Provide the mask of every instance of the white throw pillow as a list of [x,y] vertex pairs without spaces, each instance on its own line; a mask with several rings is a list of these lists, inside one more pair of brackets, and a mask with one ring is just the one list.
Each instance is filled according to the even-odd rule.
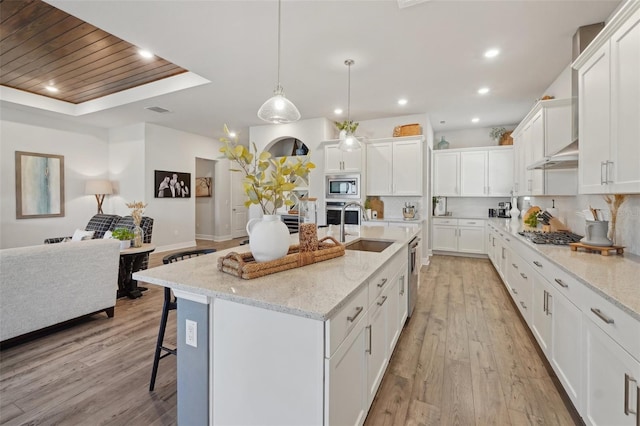
[[72,237],[71,241],[80,241],[93,239],[92,238],[94,234],[94,231],[86,231],[78,229],[76,229]]
[[103,239],[113,239],[112,232],[112,231],[107,230],[104,234]]

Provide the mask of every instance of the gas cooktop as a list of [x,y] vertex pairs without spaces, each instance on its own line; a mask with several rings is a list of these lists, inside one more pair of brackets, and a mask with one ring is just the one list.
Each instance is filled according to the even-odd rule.
[[517,233],[533,243],[538,244],[570,245],[568,244],[578,242],[583,238],[583,236],[567,231],[560,231],[543,233],[539,231],[522,231]]

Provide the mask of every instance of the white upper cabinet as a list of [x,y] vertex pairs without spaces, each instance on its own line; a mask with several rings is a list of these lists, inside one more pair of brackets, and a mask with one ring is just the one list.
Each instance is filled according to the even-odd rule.
[[497,197],[510,196],[513,186],[513,149],[510,145],[506,147],[499,147],[464,149],[459,150],[435,151],[433,155],[433,196]]
[[367,195],[422,196],[423,165],[422,138],[395,138],[391,140],[382,140],[367,144],[366,164],[367,172]]
[[640,193],[640,93],[640,2],[627,2],[616,15],[574,63],[573,67],[578,70],[579,80],[579,192],[585,194],[612,193]]
[[460,152],[444,151],[433,151],[433,171],[432,192],[434,196],[460,196]]
[[324,169],[325,173],[345,173],[360,172],[362,168],[363,149],[348,152],[340,150],[337,144],[333,144],[329,145],[325,145],[325,167]]

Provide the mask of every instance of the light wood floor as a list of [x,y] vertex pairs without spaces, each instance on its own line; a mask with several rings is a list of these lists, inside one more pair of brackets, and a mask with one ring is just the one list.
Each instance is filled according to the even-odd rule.
[[[536,349],[532,339],[488,260],[435,256],[429,269],[423,268],[421,290],[414,315],[405,328],[366,422],[370,425],[524,425],[529,424],[576,425]],[[3,348],[0,352],[0,425],[40,424],[45,425],[170,425],[176,424],[176,365],[174,356],[161,360],[155,391],[147,392],[162,300],[162,289],[151,285],[142,298],[134,300],[124,298],[117,301],[115,318],[100,314],[18,345]],[[199,246],[223,249],[238,244],[237,240],[221,244],[199,241]],[[171,314],[166,341],[175,340],[175,322]],[[165,253],[152,254],[150,266],[159,265]]]

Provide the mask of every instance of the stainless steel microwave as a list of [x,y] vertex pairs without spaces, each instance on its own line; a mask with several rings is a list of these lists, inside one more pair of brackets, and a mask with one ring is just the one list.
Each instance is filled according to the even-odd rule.
[[326,194],[326,199],[360,199],[360,174],[355,174],[353,175],[327,175],[325,185]]

